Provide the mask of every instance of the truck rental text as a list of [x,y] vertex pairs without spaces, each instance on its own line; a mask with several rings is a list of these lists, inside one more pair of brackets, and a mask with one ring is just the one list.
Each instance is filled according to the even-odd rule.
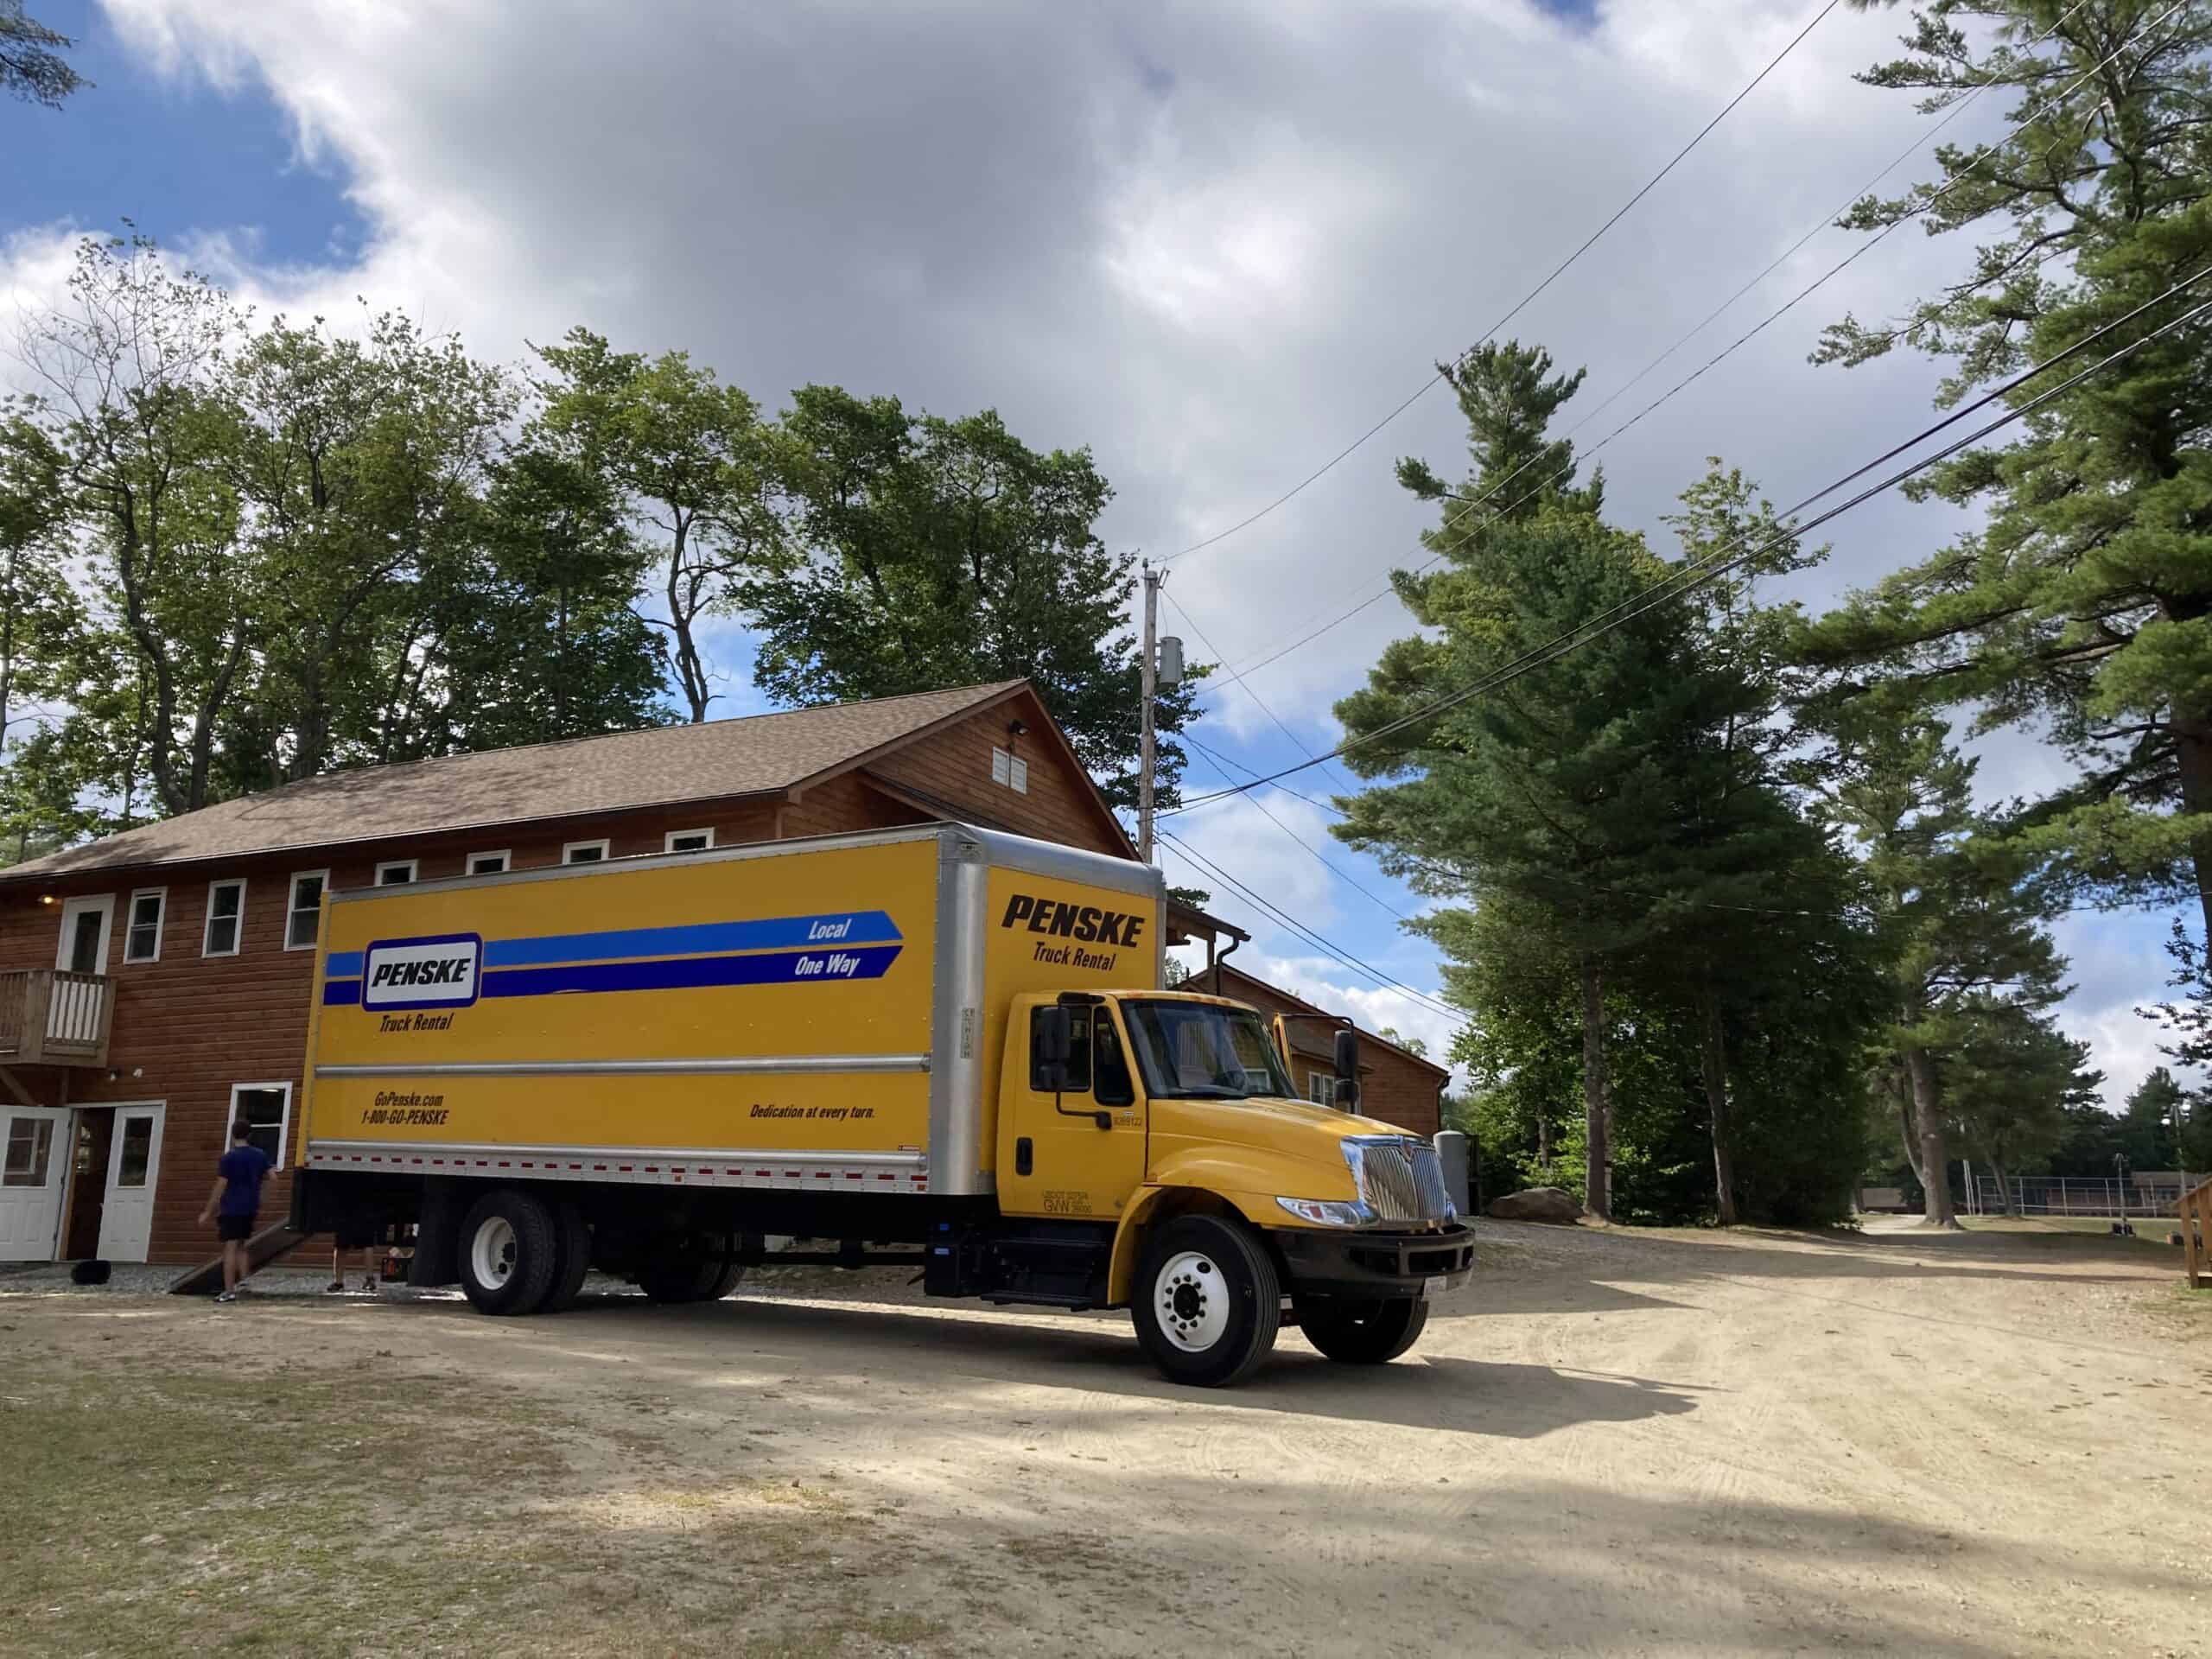
[[[1169,1378],[1215,1386],[1246,1376],[1289,1322],[1333,1360],[1385,1363],[1417,1340],[1437,1291],[1465,1281],[1472,1252],[1428,1141],[1296,1096],[1281,1025],[1230,1000],[1163,989],[1163,878],[1149,866],[962,825],[940,825],[334,893],[323,901],[291,1225],[359,1244],[412,1237],[414,1284],[455,1283],[482,1312],[519,1315],[569,1306],[591,1268],[626,1277],[660,1302],[719,1299],[759,1262],[914,1266],[928,1294],[1074,1309],[1128,1307],[1145,1351]],[[1356,1103],[1357,1038],[1338,1033],[1339,1096]],[[824,1244],[769,1256],[772,1236]]]

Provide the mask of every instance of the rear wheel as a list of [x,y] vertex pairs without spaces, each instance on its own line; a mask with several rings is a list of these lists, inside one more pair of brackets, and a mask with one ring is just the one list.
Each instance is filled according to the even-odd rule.
[[562,1312],[571,1308],[576,1301],[590,1265],[591,1235],[578,1205],[565,1200],[554,1206],[557,1249],[553,1285],[542,1311]]
[[1352,1299],[1327,1299],[1296,1304],[1299,1328],[1314,1347],[1330,1359],[1344,1363],[1377,1364],[1389,1362],[1408,1351],[1422,1333],[1429,1314],[1428,1302],[1405,1299],[1382,1301]]
[[1240,1381],[1259,1364],[1273,1347],[1280,1321],[1281,1285],[1274,1262],[1258,1239],[1237,1223],[1205,1214],[1172,1219],[1155,1231],[1147,1248],[1131,1308],[1139,1341],[1164,1375],[1172,1380],[1203,1386],[1223,1386]]
[[655,1302],[677,1304],[718,1300],[728,1295],[742,1278],[744,1268],[732,1260],[734,1242],[724,1238],[696,1241],[691,1248],[639,1269],[636,1281],[640,1289]]
[[535,1197],[507,1188],[486,1194],[468,1211],[461,1229],[459,1267],[463,1292],[478,1310],[493,1315],[525,1315],[543,1306],[554,1286],[560,1246],[551,1208]]

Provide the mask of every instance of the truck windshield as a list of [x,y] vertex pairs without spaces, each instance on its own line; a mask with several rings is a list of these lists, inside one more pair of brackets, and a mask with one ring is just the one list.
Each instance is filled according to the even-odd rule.
[[1294,1095],[1268,1031],[1256,1014],[1248,1011],[1197,1002],[1138,1001],[1122,1005],[1148,1092],[1153,1097],[1230,1099]]

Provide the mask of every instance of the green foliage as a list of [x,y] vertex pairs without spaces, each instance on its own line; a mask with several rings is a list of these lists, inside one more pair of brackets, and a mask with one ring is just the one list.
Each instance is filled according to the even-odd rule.
[[56,49],[73,47],[74,41],[26,15],[24,0],[0,0],[0,87],[18,99],[59,110],[66,97],[92,84],[74,70]]
[[543,404],[524,439],[525,450],[567,466],[608,494],[626,522],[656,547],[661,569],[659,609],[649,620],[664,632],[683,705],[694,721],[704,721],[715,695],[698,635],[709,618],[734,611],[741,582],[773,561],[783,528],[771,505],[773,441],[750,396],[675,351],[654,359],[613,351],[605,339],[579,327],[570,330],[563,346],[537,349],[550,374],[537,385]]
[[[1601,1214],[1603,1184],[1586,1180],[1592,1147],[1608,1124],[1617,1216],[1838,1218],[1865,1156],[1863,1111],[1836,1080],[1852,1077],[1879,991],[1856,872],[1780,786],[1787,614],[1756,604],[1756,582],[1807,561],[1745,479],[1718,464],[1687,492],[1675,523],[1687,562],[1740,540],[1774,542],[1764,560],[1688,600],[1645,607],[1587,644],[1435,713],[1429,710],[1557,636],[1641,594],[1669,569],[1642,541],[1603,522],[1601,482],[1571,486],[1572,447],[1546,429],[1580,378],[1554,375],[1546,353],[1515,344],[1482,348],[1450,375],[1469,424],[1475,468],[1427,542],[1441,569],[1395,577],[1400,595],[1430,633],[1390,645],[1363,690],[1340,702],[1351,768],[1381,782],[1351,800],[1338,834],[1425,892],[1461,901],[1411,924],[1445,952],[1446,995],[1471,1016],[1453,1052],[1481,1089],[1473,1107],[1491,1169],[1521,1179],[1582,1178]],[[1408,461],[1401,480],[1423,498],[1453,499],[1433,470]],[[1502,512],[1465,506],[1490,495]]]
[[2088,1045],[2066,1039],[2048,1020],[2016,1002],[1983,993],[1968,999],[1960,1011],[1961,1033],[1940,1068],[1946,1111],[1959,1128],[1963,1150],[2002,1179],[2023,1173],[2047,1160],[2067,1136],[2069,1108],[2094,1107],[2101,1074],[2087,1069]]
[[[798,390],[776,432],[776,474],[785,501],[785,532],[775,559],[740,584],[741,605],[761,632],[755,681],[778,702],[804,705],[893,696],[1001,678],[1029,677],[1109,800],[1134,804],[1141,688],[1140,650],[1125,621],[1135,585],[1131,556],[1108,552],[1093,528],[1112,493],[1086,450],[1037,452],[1013,435],[993,410],[953,421],[906,410],[895,397],[867,398],[818,385]],[[1185,757],[1172,736],[1194,716],[1198,676],[1159,697],[1160,802],[1172,804]]]
[[[2019,723],[2047,734],[2077,773],[2017,828],[2023,842],[2077,885],[2118,895],[2174,897],[2195,888],[2212,920],[2212,333],[2200,318],[2030,416],[2005,448],[1970,450],[1924,474],[1914,492],[1976,510],[1978,528],[1859,595],[1805,633],[1806,659],[1833,672],[1830,695],[1895,710],[1933,698],[1974,707],[1978,729]],[[1862,77],[1875,85],[1926,92],[1934,107],[1978,85],[2016,91],[2021,132],[1993,148],[1945,146],[1936,152],[1943,176],[1893,200],[1867,199],[1845,222],[1866,230],[1921,215],[1929,232],[1984,237],[1971,274],[1879,327],[1847,319],[1830,330],[1818,359],[1858,364],[1904,344],[1955,361],[1944,396],[1952,402],[2075,343],[2212,264],[2212,215],[2202,112],[2212,87],[2212,5],[2135,0],[2009,0],[1974,7],[1938,0],[1918,13],[1906,54]],[[2082,363],[2139,340],[2206,296],[2200,285],[2102,340]],[[2056,373],[2014,393],[2016,402],[2047,391]],[[1951,19],[1975,16],[1971,35]]]

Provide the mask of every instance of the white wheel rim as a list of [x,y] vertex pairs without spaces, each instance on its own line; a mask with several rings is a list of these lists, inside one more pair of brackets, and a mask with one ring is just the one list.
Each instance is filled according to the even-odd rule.
[[494,1216],[485,1220],[477,1230],[471,1248],[473,1269],[479,1283],[489,1289],[503,1287],[514,1270],[516,1253],[516,1232],[507,1219]]
[[1230,1294],[1219,1268],[1209,1255],[1187,1250],[1178,1254],[1163,1265],[1155,1281],[1154,1300],[1160,1327],[1172,1344],[1183,1351],[1196,1354],[1210,1351],[1226,1334],[1230,1315]]

